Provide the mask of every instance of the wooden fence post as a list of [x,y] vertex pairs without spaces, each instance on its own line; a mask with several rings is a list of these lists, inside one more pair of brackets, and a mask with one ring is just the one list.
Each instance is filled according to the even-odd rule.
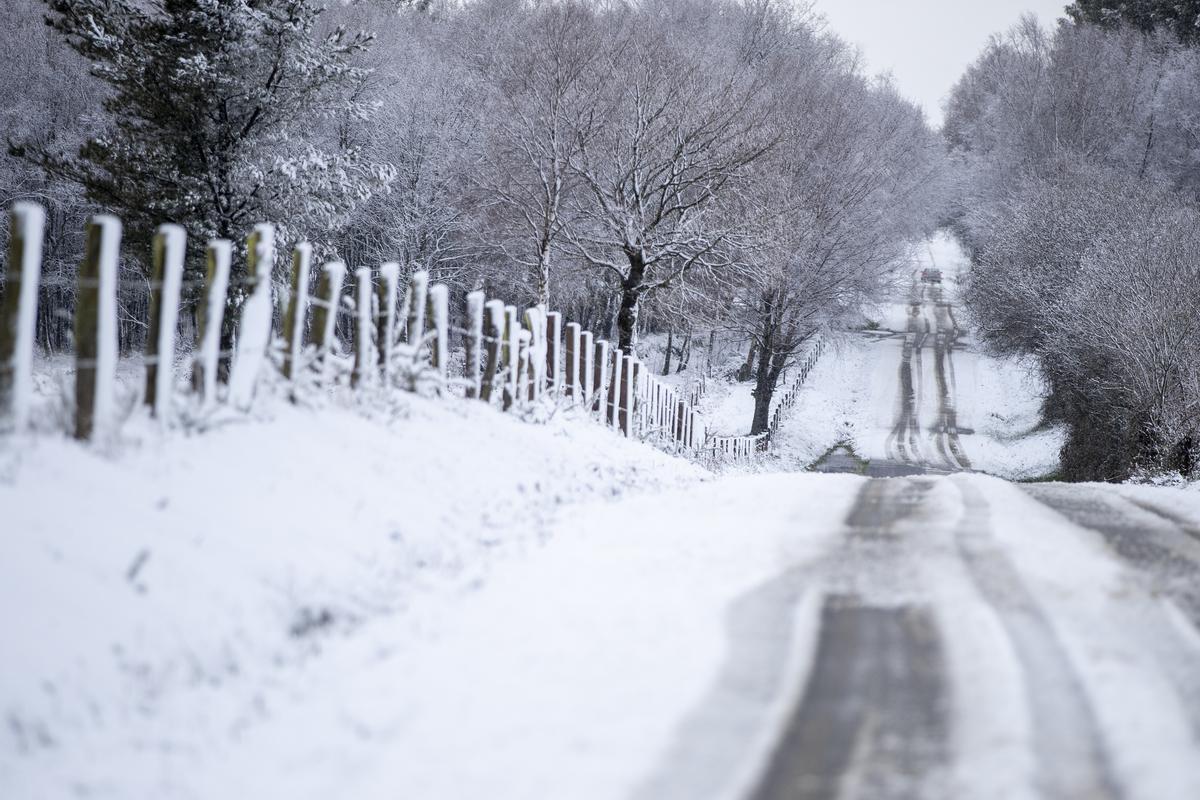
[[619,428],[619,413],[622,396],[623,367],[624,354],[619,348],[613,347],[611,357],[609,404],[609,417],[608,422],[615,428]]
[[436,284],[428,289],[428,302],[430,322],[434,333],[434,339],[431,351],[431,364],[438,372],[443,382],[443,387],[448,376],[449,362],[449,288],[443,284]]
[[152,415],[165,424],[169,421],[171,396],[174,386],[174,356],[186,238],[185,229],[176,225],[161,225],[153,241],[150,313],[145,355],[146,379],[144,402],[151,410]]
[[423,270],[418,270],[410,276],[405,305],[408,313],[406,341],[415,349],[419,349],[422,345],[425,329],[425,319],[429,274]]
[[247,242],[247,278],[252,288],[242,307],[229,390],[230,401],[237,409],[248,409],[253,400],[263,364],[266,359],[272,333],[273,313],[271,276],[274,260],[274,227],[269,224],[257,224]]
[[116,295],[122,227],[120,220],[107,214],[93,217],[87,228],[85,256],[80,269],[75,321],[76,377],[75,439],[86,440],[109,433],[114,406],[115,371],[118,347],[116,318],[117,314]]
[[504,410],[510,410],[517,397],[520,364],[519,357],[520,353],[519,338],[520,327],[517,318],[517,310],[515,306],[507,305],[504,309],[504,363],[505,375],[503,405]]
[[527,400],[532,394],[532,362],[531,353],[532,335],[529,330],[522,328],[518,335],[518,375],[515,396],[518,400]]
[[34,203],[18,202],[10,210],[10,241],[3,302],[0,306],[0,433],[19,432],[28,426],[32,399],[32,362],[45,221],[45,211]]
[[495,384],[502,361],[502,347],[504,336],[504,304],[497,300],[490,300],[485,305],[485,318],[486,356],[480,393],[480,398],[485,402],[490,402],[493,394]]
[[594,343],[593,382],[594,399],[592,409],[598,412],[598,416],[603,423],[607,418],[606,405],[607,407],[609,359],[609,343],[603,339]]
[[561,365],[562,345],[562,316],[560,312],[548,312],[547,317],[546,333],[547,341],[546,366],[546,387],[554,394],[556,400],[562,391],[562,369]]
[[594,362],[595,356],[594,352],[593,335],[591,331],[583,331],[580,336],[580,343],[581,361],[580,365],[581,381],[581,394],[584,407],[590,410],[594,392]]
[[546,364],[544,335],[546,330],[540,308],[534,307],[526,310],[524,317],[526,329],[530,332],[529,377],[529,384],[527,388],[527,400],[532,402],[540,398],[544,387],[544,379],[543,372]]
[[356,288],[355,317],[355,361],[351,381],[352,388],[361,388],[367,384],[377,362],[372,351],[372,299],[374,295],[372,280],[372,270],[368,267],[362,267],[355,270]]
[[[292,256],[292,271],[287,309],[284,318],[284,334],[286,338],[283,365],[284,378],[294,383],[300,373],[304,341],[304,333],[307,316],[311,258],[312,247],[306,242],[300,242],[295,245]],[[293,391],[292,400],[296,399]]]
[[572,403],[579,403],[579,390],[580,376],[579,372],[580,358],[580,324],[572,322],[566,325],[566,334],[565,395],[571,399]]
[[397,339],[396,330],[396,321],[400,266],[398,262],[384,262],[379,268],[379,281],[378,286],[380,315],[377,320],[377,351],[380,369],[385,388],[391,388],[394,371],[394,347]]
[[640,363],[635,357],[631,356],[625,359],[625,373],[623,377],[623,399],[621,405],[622,412],[620,426],[623,434],[628,438],[634,435],[633,423],[634,403],[634,398]]
[[320,362],[319,375],[322,383],[329,379],[332,362],[336,325],[346,268],[344,262],[330,262],[324,265],[318,287],[318,301],[314,304],[315,308],[310,336],[311,342],[316,345]]
[[216,402],[217,386],[220,369],[220,338],[227,298],[233,244],[227,240],[209,240],[206,253],[205,299],[198,312],[198,324],[197,337],[199,348],[193,367],[193,390],[199,393],[201,408],[207,408]]
[[468,382],[465,396],[471,400],[480,397],[481,387],[481,364],[484,310],[485,306],[485,294],[481,291],[473,291],[466,296],[467,314],[467,330],[465,348],[464,376]]

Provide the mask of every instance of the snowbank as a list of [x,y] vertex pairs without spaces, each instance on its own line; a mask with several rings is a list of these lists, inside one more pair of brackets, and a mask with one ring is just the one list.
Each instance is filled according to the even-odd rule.
[[[0,677],[0,796],[31,798],[86,792],[98,797],[235,796],[237,772],[217,773],[236,745],[297,701],[325,652],[359,644],[358,658],[384,658],[388,649],[419,641],[436,629],[437,613],[410,614],[414,604],[435,608],[478,590],[497,565],[574,531],[552,525],[558,510],[568,504],[697,483],[708,473],[584,421],[560,416],[543,425],[526,424],[475,403],[402,396],[375,418],[355,408],[299,409],[280,403],[201,435],[160,435],[149,425],[130,424],[117,451],[104,455],[60,437],[39,437],[7,455],[0,497],[5,531],[0,540],[0,623],[7,635]],[[198,772],[226,782],[226,791],[210,794],[199,788]],[[362,632],[395,626],[385,641]],[[339,693],[338,675],[325,675],[334,682],[320,690]],[[389,681],[402,687],[407,677],[399,671]],[[394,709],[414,700],[397,694]]]

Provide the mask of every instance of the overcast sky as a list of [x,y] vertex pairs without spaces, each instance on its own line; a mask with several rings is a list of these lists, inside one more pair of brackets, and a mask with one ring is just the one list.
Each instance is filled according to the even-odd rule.
[[941,103],[968,64],[976,58],[992,33],[1003,31],[1016,23],[1023,12],[1034,12],[1048,28],[1060,17],[1069,0],[817,0],[817,10],[827,18],[831,30],[862,50],[870,74],[891,71],[901,92],[924,107],[931,124],[941,125]]

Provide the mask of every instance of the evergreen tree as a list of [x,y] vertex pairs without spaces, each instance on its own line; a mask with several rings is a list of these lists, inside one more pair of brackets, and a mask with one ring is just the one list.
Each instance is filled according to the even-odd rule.
[[[368,34],[348,35],[340,28],[323,37],[314,33],[322,8],[306,0],[165,0],[150,6],[137,0],[45,0],[51,12],[46,22],[64,35],[71,46],[93,64],[93,72],[112,88],[104,103],[112,121],[103,133],[88,140],[73,157],[38,146],[15,147],[51,173],[78,181],[91,200],[124,218],[129,236],[144,243],[156,224],[173,221],[187,228],[193,255],[209,237],[240,239],[255,221],[273,221],[307,234],[320,232],[390,178],[390,168],[362,165],[353,149],[334,147],[330,153],[311,134],[321,117],[365,117],[371,108],[354,97],[370,71],[355,65],[355,56],[372,41]],[[189,265],[198,270],[201,260],[192,257]]]
[[1077,23],[1088,23],[1110,27],[1122,24],[1128,24],[1147,32],[1164,27],[1186,44],[1194,44],[1200,40],[1200,0],[1077,0],[1065,9],[1069,17]]

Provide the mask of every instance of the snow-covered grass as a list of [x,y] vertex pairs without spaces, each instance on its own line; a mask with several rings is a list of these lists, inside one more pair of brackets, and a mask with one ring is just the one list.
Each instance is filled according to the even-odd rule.
[[[126,424],[120,441],[102,452],[55,435],[8,442],[0,492],[0,621],[7,642],[0,674],[0,797],[59,797],[75,793],[117,797],[191,796],[214,765],[303,694],[325,654],[360,642],[356,657],[378,658],[436,631],[435,613],[409,613],[479,589],[497,564],[573,531],[552,525],[561,507],[700,482],[708,473],[568,414],[534,426],[471,402],[400,395],[383,411],[354,400],[306,410],[278,401],[261,402],[254,417],[235,418],[200,435],[161,434],[139,416]],[[391,631],[383,640],[362,632],[381,626]],[[321,690],[338,693],[337,674],[321,673],[333,682]],[[412,696],[396,695],[392,708],[402,709]],[[399,669],[390,681],[402,687],[407,676]],[[198,796],[241,794],[228,782],[228,791]],[[209,778],[234,782],[236,772]]]

